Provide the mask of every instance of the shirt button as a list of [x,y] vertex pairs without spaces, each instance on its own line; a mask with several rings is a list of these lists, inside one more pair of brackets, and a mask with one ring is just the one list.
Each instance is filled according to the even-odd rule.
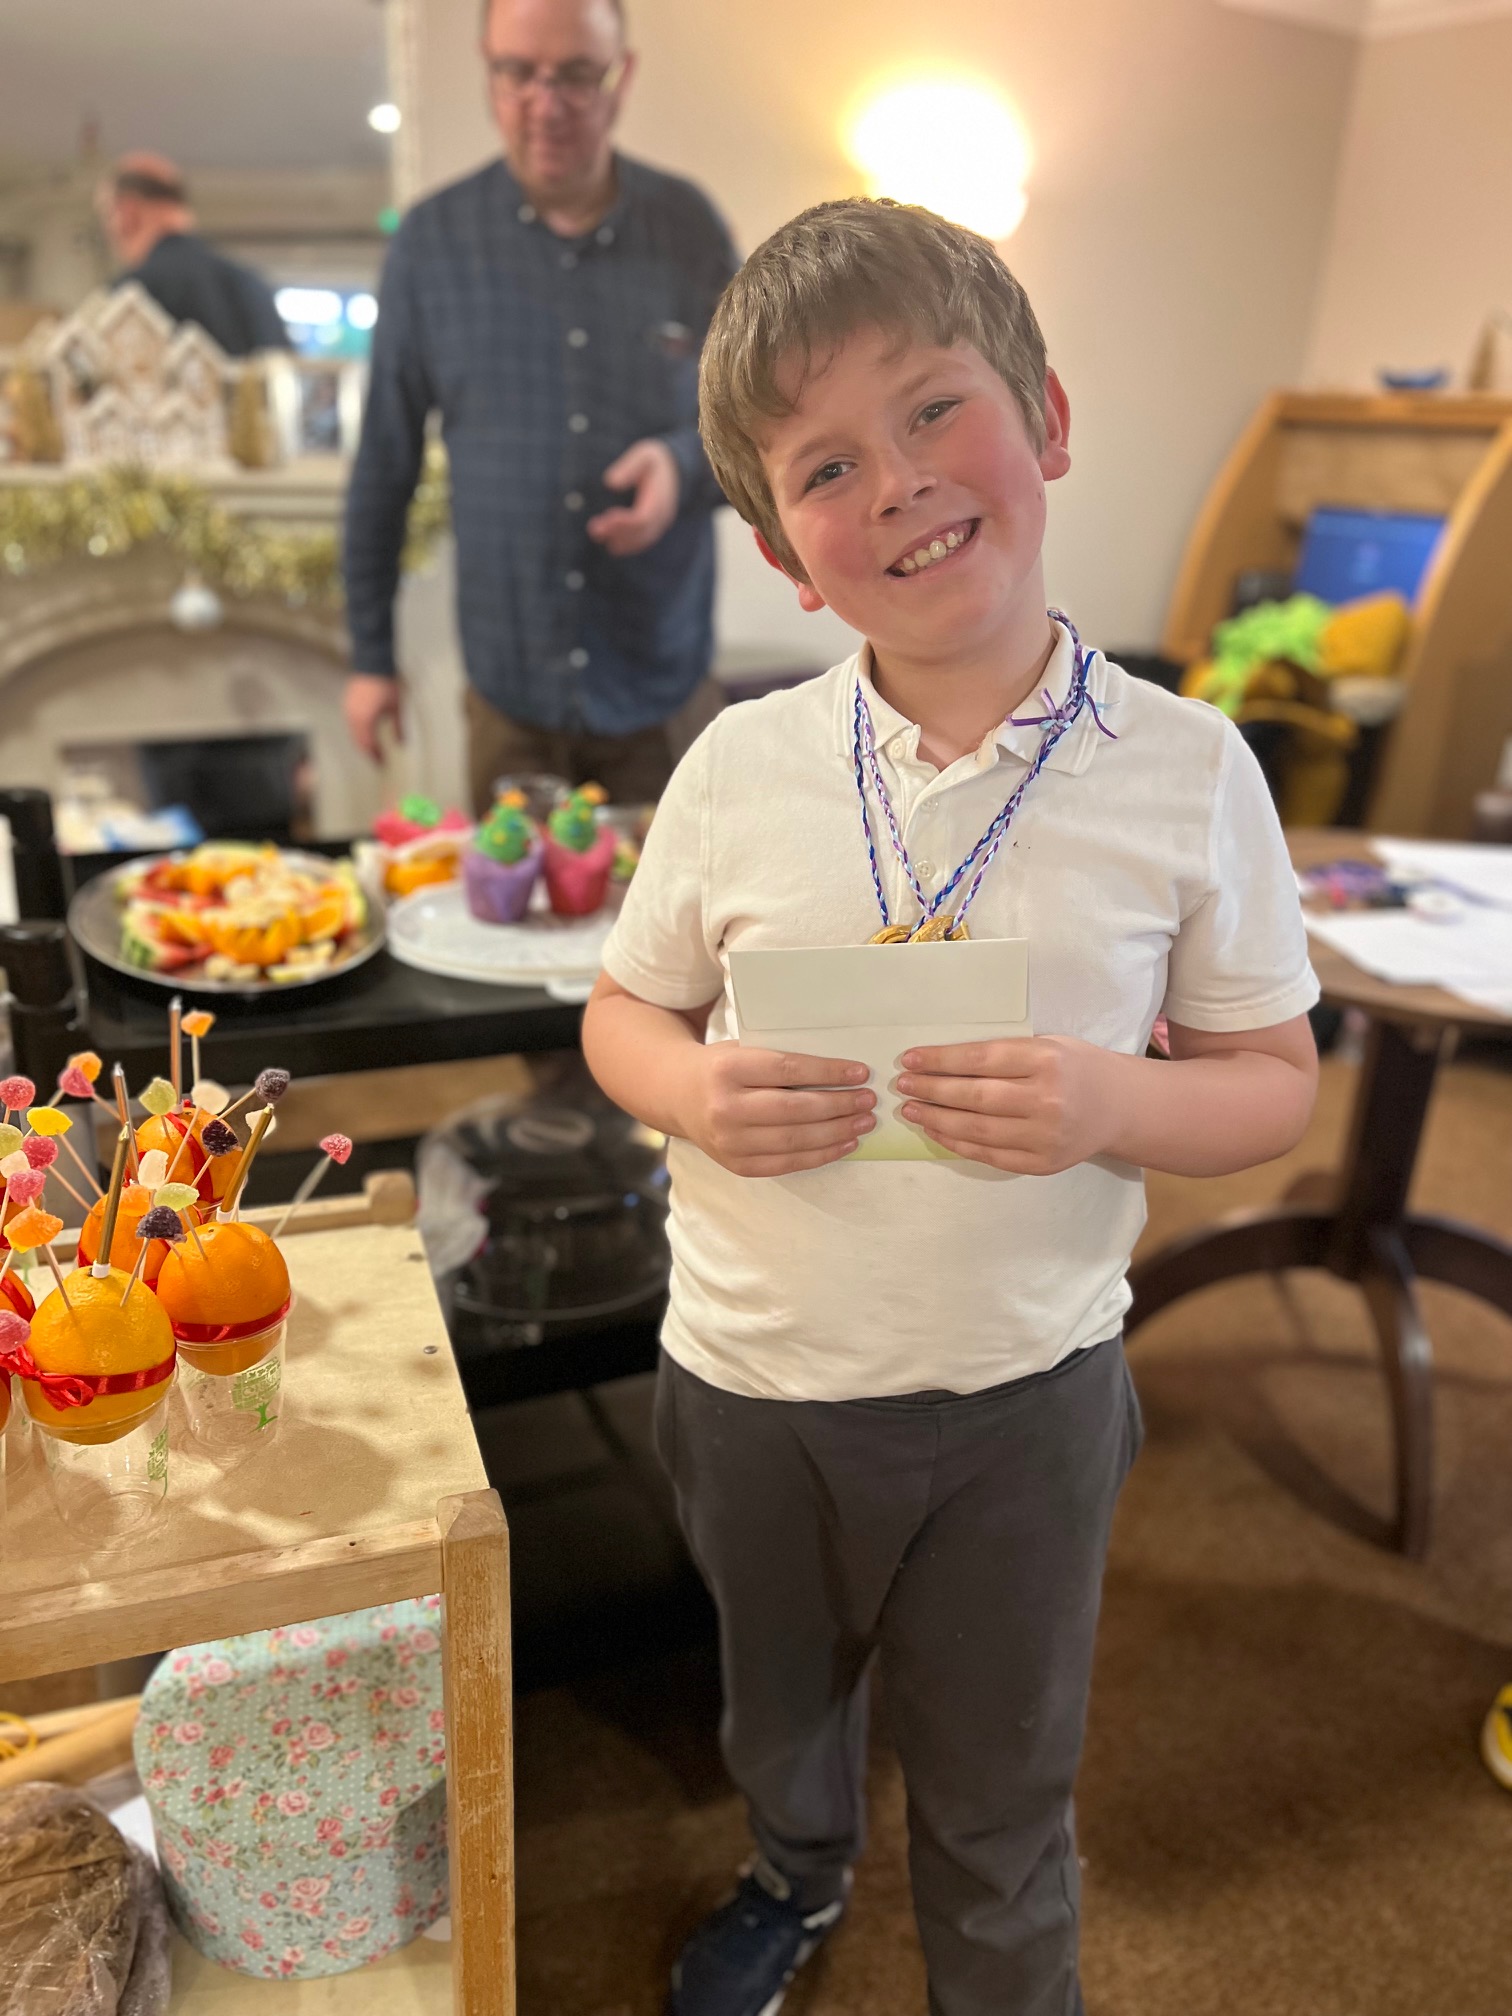
[[606,225],[599,228],[595,234],[596,241],[603,246],[608,246],[614,242],[615,234],[613,227]]
[[581,647],[577,647],[570,651],[568,658],[569,665],[574,669],[579,670],[585,669],[589,662],[589,654],[587,650]]
[[560,265],[565,270],[573,270],[579,264],[578,255],[575,251],[569,250],[562,253],[560,259]]
[[568,420],[568,427],[570,431],[581,434],[587,431],[590,423],[588,417],[581,413],[573,413]]
[[578,512],[584,508],[585,500],[583,493],[575,490],[567,493],[564,499],[565,506],[569,512]]
[[517,211],[518,222],[528,225],[536,220],[537,213],[534,207],[527,202],[521,204]]
[[574,348],[581,348],[587,345],[589,339],[588,332],[581,328],[573,328],[567,332],[567,343]]
[[888,753],[896,759],[904,757],[906,749],[906,739],[901,736],[897,736],[888,744]]
[[936,872],[935,865],[931,860],[921,860],[916,865],[918,874],[922,878],[932,878]]
[[565,586],[572,591],[581,590],[585,584],[585,575],[579,569],[568,570],[564,577]]

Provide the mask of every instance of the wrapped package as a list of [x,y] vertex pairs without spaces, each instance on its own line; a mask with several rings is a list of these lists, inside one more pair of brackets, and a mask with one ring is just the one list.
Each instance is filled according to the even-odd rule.
[[138,1772],[150,1804],[170,1909],[183,1934],[201,1953],[227,1967],[262,1978],[301,1979],[351,1970],[412,1939],[447,1909],[445,1750],[438,1596],[186,1648],[163,1658],[144,1692],[135,1743]]
[[81,1792],[58,1785],[33,1781],[0,1791],[0,2016],[163,2016],[168,2007],[170,1972],[168,1922],[161,1888],[151,1862],[123,1838]]

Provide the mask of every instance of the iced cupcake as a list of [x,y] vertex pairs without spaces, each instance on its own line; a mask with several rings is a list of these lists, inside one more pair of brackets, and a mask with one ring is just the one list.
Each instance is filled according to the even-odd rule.
[[499,924],[518,923],[524,916],[542,866],[543,848],[540,835],[513,794],[497,803],[488,818],[478,826],[472,845],[463,858],[463,882],[469,910],[480,921]]
[[558,916],[579,917],[590,915],[603,905],[618,846],[618,837],[610,827],[599,824],[594,813],[607,795],[599,785],[589,784],[578,788],[548,816],[545,844],[545,878],[552,909]]

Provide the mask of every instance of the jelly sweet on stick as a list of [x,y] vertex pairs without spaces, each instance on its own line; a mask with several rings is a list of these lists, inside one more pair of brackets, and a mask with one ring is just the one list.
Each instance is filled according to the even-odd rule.
[[69,1155],[96,1196],[103,1194],[98,1180],[66,1137],[72,1124],[68,1116],[52,1108],[33,1106],[27,1113],[28,1124],[34,1134],[42,1137],[55,1139]]
[[333,1133],[323,1138],[319,1144],[323,1152],[322,1159],[314,1165],[273,1227],[271,1236],[276,1240],[282,1233],[291,1217],[307,1200],[332,1164],[345,1165],[354,1149],[351,1139],[340,1133]]
[[0,1105],[4,1108],[3,1117],[8,1121],[12,1112],[28,1109],[35,1103],[36,1089],[32,1081],[22,1075],[13,1075],[0,1080]]
[[227,1121],[254,1099],[260,1100],[264,1106],[276,1106],[288,1090],[291,1082],[291,1074],[280,1067],[268,1067],[259,1073],[252,1087],[225,1109],[221,1117]]

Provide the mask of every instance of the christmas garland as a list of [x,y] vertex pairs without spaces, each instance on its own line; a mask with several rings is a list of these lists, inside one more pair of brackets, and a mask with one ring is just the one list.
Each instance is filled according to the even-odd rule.
[[[334,530],[297,531],[241,517],[218,504],[196,482],[135,467],[119,467],[84,473],[59,486],[0,488],[0,571],[18,577],[71,558],[119,559],[141,546],[159,542],[174,551],[207,585],[235,597],[270,596],[292,607],[335,608],[343,602],[338,536]],[[409,514],[403,564],[407,571],[420,568],[450,527],[448,471],[443,451],[435,446],[428,452]]]

